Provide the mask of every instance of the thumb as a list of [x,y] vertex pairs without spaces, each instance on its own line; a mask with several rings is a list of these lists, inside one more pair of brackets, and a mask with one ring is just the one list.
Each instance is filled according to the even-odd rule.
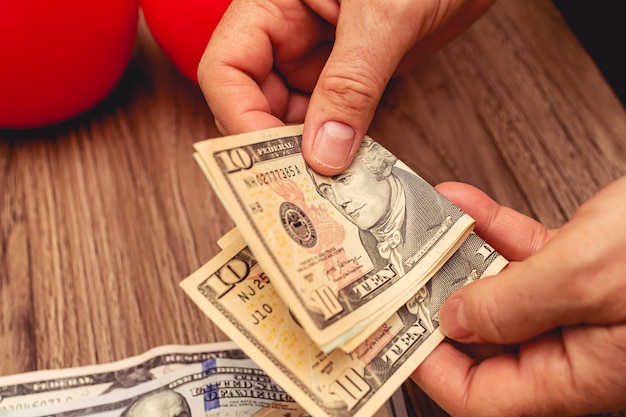
[[[546,271],[534,271],[535,277],[541,277],[546,285],[540,286],[529,274],[534,273],[523,263],[512,263],[496,276],[484,278],[460,289],[452,294],[440,309],[440,324],[445,336],[463,343],[481,343],[512,344],[521,343],[561,325],[562,313],[558,306],[564,301],[562,288],[551,285],[556,282],[545,277]],[[568,297],[568,302],[574,301]]]
[[569,222],[559,229],[550,231],[535,221],[511,209],[501,206],[479,190],[465,184],[447,183],[438,185],[437,189],[476,220],[476,232],[514,262],[496,276],[484,278],[460,289],[451,295],[440,309],[440,326],[447,336],[458,341],[470,343],[518,343],[560,326],[569,326],[581,323],[602,324],[626,321],[626,300],[623,296],[626,286],[624,278],[626,237],[615,225],[622,224],[626,215],[626,175],[605,188],[576,211]]
[[312,168],[321,174],[334,175],[344,170],[352,161],[367,130],[384,89],[401,59],[414,43],[419,31],[416,22],[424,7],[417,8],[412,2],[387,2],[376,0],[342,0],[336,28],[335,43],[311,96],[304,124],[302,151],[305,159]]
[[[512,264],[496,276],[484,278],[469,285],[452,294],[440,309],[440,322],[443,332],[452,339],[468,343],[482,343],[513,344],[525,341],[556,328],[581,324],[601,325],[626,321],[626,301],[623,296],[626,286],[623,276],[626,266],[626,259],[623,255],[626,242],[626,235],[615,231],[615,225],[621,223],[626,215],[626,206],[622,202],[626,193],[626,176],[605,189],[581,207],[567,224],[553,234],[542,231],[540,226],[527,227],[519,233],[528,236],[528,257]],[[493,222],[505,213],[495,205],[492,212],[492,224],[499,224],[500,220]],[[509,222],[522,224],[509,216]],[[518,239],[513,233],[508,236],[513,240]]]

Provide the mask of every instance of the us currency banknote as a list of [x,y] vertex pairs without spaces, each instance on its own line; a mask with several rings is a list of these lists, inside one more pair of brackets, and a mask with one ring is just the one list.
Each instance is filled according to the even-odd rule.
[[474,221],[379,144],[367,137],[353,163],[343,174],[333,177],[323,177],[308,169],[301,154],[302,125],[275,129],[205,141],[195,144],[197,158],[215,190],[266,273],[272,276],[273,287],[288,304],[292,313],[317,346],[328,352],[344,344],[366,329],[379,326],[388,318],[389,313],[398,310],[440,268],[472,230]]
[[214,358],[207,361],[187,366],[155,380],[141,384],[118,393],[114,392],[91,399],[78,401],[55,406],[35,408],[20,412],[19,417],[65,416],[123,417],[198,416],[208,417],[245,416],[282,415],[297,417],[306,415],[305,411],[283,390],[249,359]]
[[[120,416],[135,417],[144,416],[231,417],[266,416],[301,417],[310,416],[294,400],[232,342],[189,346],[165,346],[157,348],[138,356],[114,363],[62,370],[30,372],[1,378],[3,392],[12,394],[0,408],[0,416],[34,417],[39,416]],[[398,392],[375,413],[376,417],[407,417],[407,411],[402,392]]]
[[248,358],[233,342],[216,343],[189,345],[167,345],[154,348],[139,355],[116,362],[68,369],[37,371],[0,377],[0,411],[16,411],[51,405],[56,405],[99,396],[112,392],[131,388],[148,381],[158,380],[164,376],[188,365],[201,363],[213,358]]
[[409,301],[393,314],[389,313],[384,324],[349,353],[339,349],[325,353],[308,335],[274,287],[272,277],[265,273],[243,239],[230,239],[231,245],[181,283],[182,288],[207,315],[309,413],[318,417],[370,417],[399,387],[444,337],[438,326],[437,311],[443,300],[455,289],[488,273],[498,273],[508,262],[475,234],[471,234],[428,285],[418,290]]

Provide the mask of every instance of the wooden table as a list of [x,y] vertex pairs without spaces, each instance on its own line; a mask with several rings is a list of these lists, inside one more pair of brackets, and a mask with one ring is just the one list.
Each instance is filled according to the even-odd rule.
[[[133,60],[118,88],[104,103],[82,117],[59,126],[33,131],[0,131],[0,375],[109,362],[136,355],[158,345],[212,342],[228,339],[180,290],[178,283],[219,251],[215,241],[234,225],[191,156],[193,142],[219,135],[199,89],[174,69],[142,26]],[[626,173],[626,112],[549,0],[501,0],[472,29],[409,74],[391,82],[369,132],[432,183],[455,179],[476,185],[501,202],[556,228],[582,203],[608,183]],[[439,408],[417,391],[420,415],[443,415]]]

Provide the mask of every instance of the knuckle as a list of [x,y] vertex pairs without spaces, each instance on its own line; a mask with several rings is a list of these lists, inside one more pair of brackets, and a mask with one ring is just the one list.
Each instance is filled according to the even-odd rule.
[[497,343],[505,343],[509,342],[508,332],[506,330],[507,325],[502,322],[502,310],[493,299],[483,299],[480,303],[476,304],[474,317],[477,319],[478,326],[474,327],[480,329],[477,333],[478,336],[490,342]]
[[433,32],[436,28],[442,21],[447,13],[448,6],[449,2],[430,2],[431,7],[427,10],[423,11],[420,34],[422,37],[429,33]]
[[[414,21],[427,12],[432,13],[432,8],[437,9],[441,7],[440,1],[415,2],[414,0],[371,0],[365,12],[369,12],[368,11],[384,22],[389,22],[396,23],[405,19],[410,18]],[[354,0],[356,4],[361,1]]]
[[211,70],[210,65],[210,61],[206,57],[206,52],[201,58],[197,68],[196,73],[200,87],[204,90],[210,86],[208,82],[208,74]]
[[349,112],[358,112],[367,111],[374,107],[381,93],[379,83],[370,72],[362,68],[346,72],[326,75],[322,83],[318,87],[328,100],[336,107]]

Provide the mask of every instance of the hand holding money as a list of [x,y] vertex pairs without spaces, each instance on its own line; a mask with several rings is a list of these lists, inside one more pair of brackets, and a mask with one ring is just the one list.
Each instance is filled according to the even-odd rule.
[[343,173],[333,177],[323,177],[308,169],[301,156],[301,125],[206,141],[196,144],[196,158],[238,227],[221,240],[225,250],[180,284],[200,308],[309,412],[318,416],[370,416],[398,387],[444,337],[438,327],[438,308],[452,291],[477,278],[498,272],[508,262],[471,231],[474,221],[435,190],[379,144],[367,137],[353,164]]
[[[312,340],[326,351],[339,347],[366,328],[376,327],[410,298],[454,252],[473,228],[473,220],[441,195],[379,144],[367,138],[353,163],[343,174],[333,177],[320,176],[307,167],[301,154],[302,126],[293,126],[231,137],[209,140],[196,144],[198,159],[241,233],[283,299],[288,300],[290,309]],[[220,280],[214,280],[214,285],[225,285]]]

